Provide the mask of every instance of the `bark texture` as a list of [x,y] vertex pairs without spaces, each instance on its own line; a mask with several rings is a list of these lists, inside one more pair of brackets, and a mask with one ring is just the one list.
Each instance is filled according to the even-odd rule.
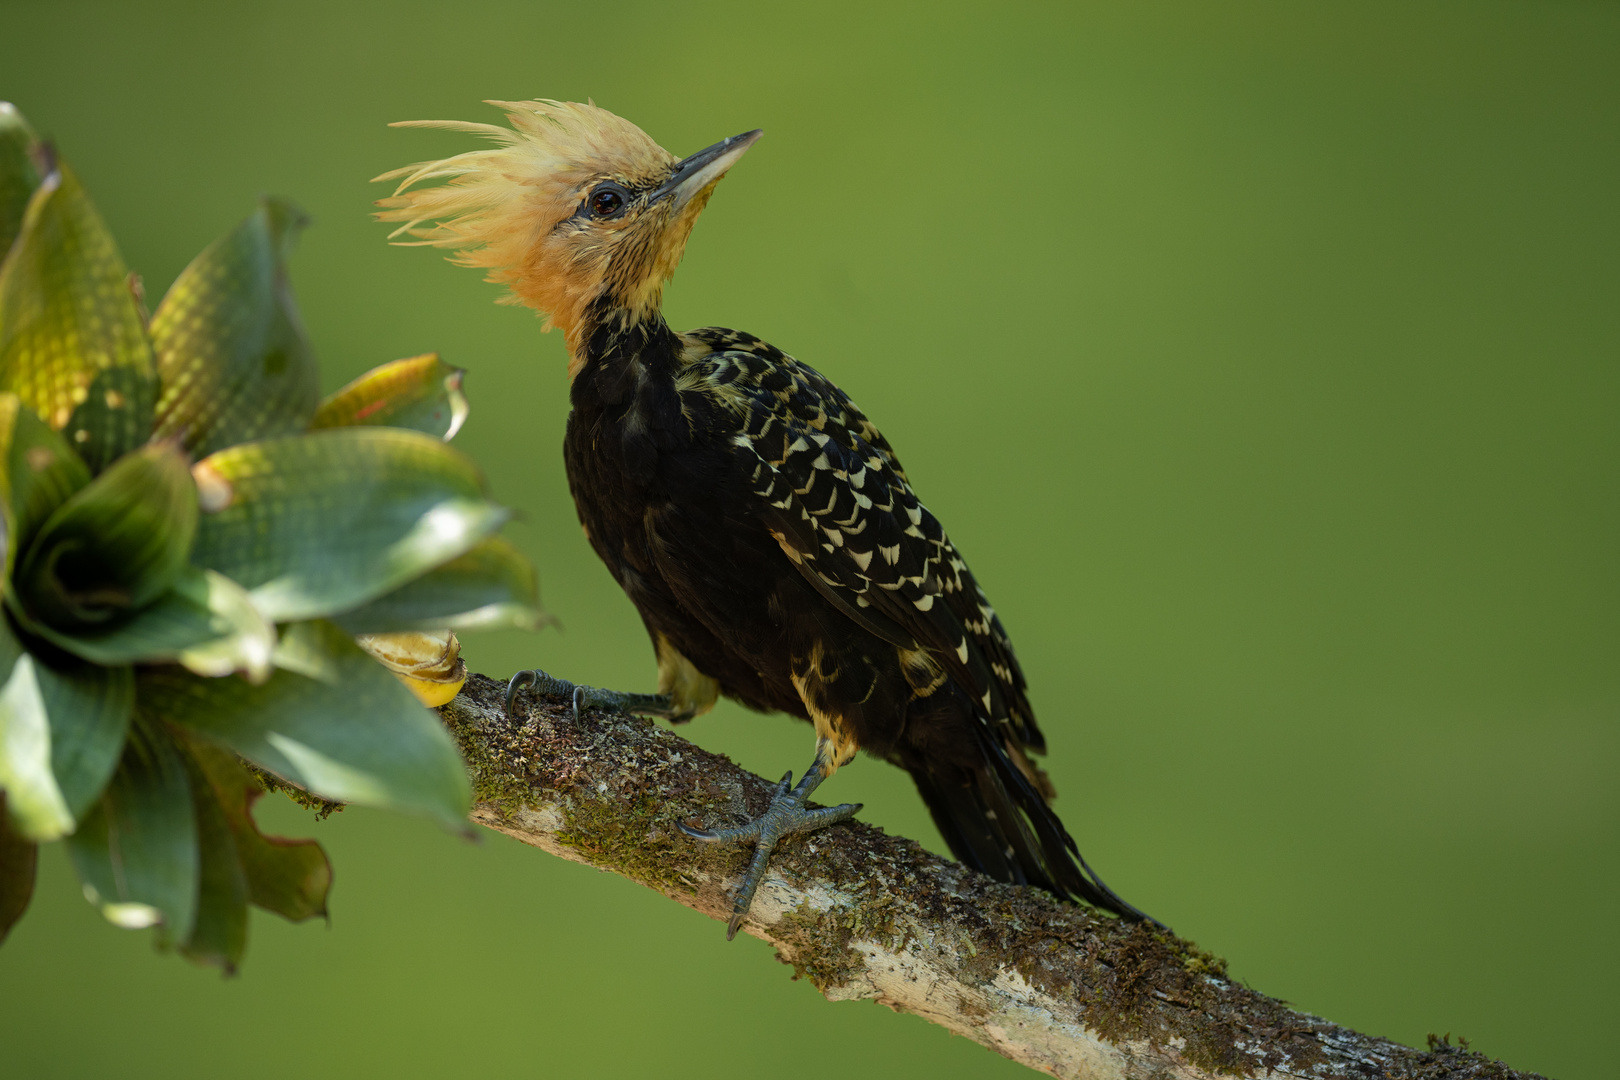
[[[774,945],[780,957],[831,1000],[868,999],[924,1017],[1027,1066],[1058,1076],[1097,1080],[1233,1076],[1445,1080],[1507,1080],[1530,1076],[1460,1047],[1440,1046],[1427,1052],[1341,1028],[1225,979],[1224,962],[1171,935],[1094,913],[1030,888],[1005,885],[857,821],[781,842],[743,930]],[[504,685],[477,674],[441,712],[470,762],[475,792],[474,821],[564,858],[616,872],[724,923],[730,912],[728,889],[739,879],[751,852],[694,844],[676,829],[679,820],[711,827],[737,825],[765,810],[774,785],[648,721],[591,711],[576,724],[565,702],[525,703],[515,721],[504,716]]]

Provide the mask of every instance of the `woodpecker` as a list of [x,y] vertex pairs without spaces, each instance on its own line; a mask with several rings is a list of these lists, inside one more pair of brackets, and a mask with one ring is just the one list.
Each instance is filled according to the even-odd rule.
[[814,724],[814,761],[795,786],[789,772],[761,818],[729,830],[682,826],[697,842],[754,844],[754,857],[736,895],[727,937],[735,936],[780,837],[850,819],[859,804],[811,809],[806,801],[819,784],[863,750],[907,770],[955,857],[1001,881],[1029,884],[1139,921],[1146,918],[1092,873],[1049,803],[1054,790],[1030,756],[1046,751],[1015,653],[998,617],[937,519],[918,499],[892,446],[841,389],[815,370],[749,333],[714,327],[677,333],[661,316],[661,296],[717,183],[762,135],[754,129],[677,159],[630,122],[592,104],[536,100],[488,103],[504,111],[511,127],[455,121],[408,121],[394,126],[455,130],[485,137],[493,146],[384,173],[397,191],[376,203],[396,242],[439,248],[508,289],[501,302],[527,304],[567,337],[571,404],[564,449],[569,485],[588,540],[641,614],[657,657],[657,694],[634,694],[584,687],[533,669],[512,677],[507,708],[524,688],[572,697],[575,709],[596,706],[682,721],[706,712],[721,693],[759,711],[781,711]]

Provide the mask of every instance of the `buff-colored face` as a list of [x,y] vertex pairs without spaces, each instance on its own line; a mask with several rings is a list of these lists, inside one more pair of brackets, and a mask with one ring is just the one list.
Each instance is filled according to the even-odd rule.
[[[488,279],[509,286],[509,302],[520,302],[544,313],[567,333],[577,364],[583,329],[596,317],[640,319],[657,311],[663,286],[679,262],[692,227],[719,179],[759,136],[757,131],[729,139],[683,159],[676,159],[634,125],[593,105],[539,101],[496,104],[506,109],[513,128],[445,121],[409,122],[401,126],[442,127],[484,133],[501,147],[396,170],[377,179],[402,179],[394,197],[379,201],[379,220],[404,223],[393,234],[418,236],[417,244],[455,249],[458,264],[488,268]],[[448,184],[415,188],[419,182],[448,177]]]

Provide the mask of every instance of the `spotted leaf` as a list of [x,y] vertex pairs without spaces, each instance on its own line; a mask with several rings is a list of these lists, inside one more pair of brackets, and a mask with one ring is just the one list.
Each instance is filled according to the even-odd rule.
[[315,413],[319,397],[319,372],[288,282],[286,262],[298,234],[308,219],[287,200],[265,198],[253,214],[198,255],[176,280],[154,314],[151,329],[164,389],[157,407],[157,435],[178,438],[197,456],[253,439],[304,431]]
[[256,608],[276,623],[324,617],[356,608],[467,552],[501,526],[508,512],[485,499],[482,477],[469,460],[440,441],[421,433],[389,428],[342,428],[232,447],[205,458],[194,467],[203,508],[193,560],[196,565],[222,573],[247,589]]
[[0,270],[0,391],[11,391],[53,428],[61,431],[95,473],[150,437],[157,386],[156,367],[127,269],[105,225],[71,170],[59,164],[33,193],[15,243]]

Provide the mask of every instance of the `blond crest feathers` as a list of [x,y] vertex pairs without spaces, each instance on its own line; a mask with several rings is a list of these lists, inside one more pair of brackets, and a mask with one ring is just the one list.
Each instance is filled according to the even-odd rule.
[[595,105],[545,100],[514,102],[493,100],[486,103],[504,110],[511,127],[454,120],[404,121],[390,126],[452,130],[480,135],[496,144],[493,148],[464,152],[441,160],[421,162],[384,173],[374,181],[399,181],[393,196],[378,201],[377,220],[398,224],[390,236],[396,244],[454,250],[453,263],[490,270],[487,279],[512,289],[505,302],[522,302],[548,311],[546,298],[526,295],[524,269],[543,232],[572,213],[579,186],[597,176],[629,181],[670,169],[676,159],[633,124]]

